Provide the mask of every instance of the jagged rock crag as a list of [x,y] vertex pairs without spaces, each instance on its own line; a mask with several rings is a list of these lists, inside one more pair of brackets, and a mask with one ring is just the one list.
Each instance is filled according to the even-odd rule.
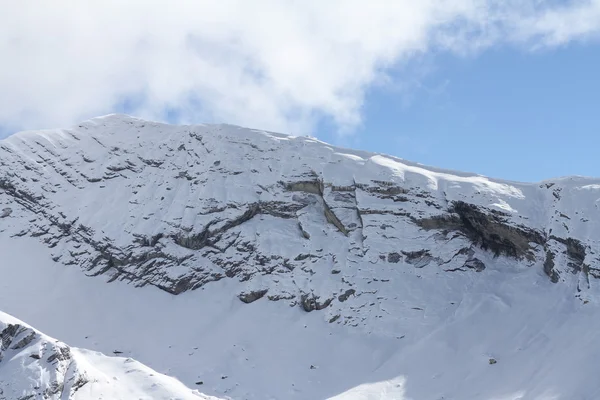
[[[65,399],[72,398],[73,394],[88,382],[88,376],[78,368],[77,362],[73,359],[70,348],[65,344],[48,338],[29,327],[19,324],[6,324],[0,321],[0,368],[12,359],[20,359],[19,365],[22,371],[16,368],[13,373],[22,381],[41,382],[38,386],[27,385],[23,386],[9,380],[0,380],[0,399],[16,399],[20,400],[33,399]],[[22,376],[27,373],[32,376]]]

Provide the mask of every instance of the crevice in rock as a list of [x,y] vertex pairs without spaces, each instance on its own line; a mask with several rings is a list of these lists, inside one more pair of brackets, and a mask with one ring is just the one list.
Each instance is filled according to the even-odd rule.
[[326,218],[326,220],[337,228],[340,232],[346,236],[348,236],[349,232],[344,225],[330,208],[326,201],[323,199],[324,214]]
[[555,268],[554,254],[549,250],[547,250],[545,260],[543,265],[544,271],[549,278],[550,278],[551,282],[556,283],[559,281],[559,275]]
[[324,197],[324,184],[322,180],[318,179],[310,181],[301,181],[285,183],[280,181],[280,183],[285,189],[287,191],[296,191],[309,193],[318,195],[321,198],[324,210],[324,216],[328,222],[336,227],[340,232],[346,236],[348,236],[349,232],[348,230],[331,209]]

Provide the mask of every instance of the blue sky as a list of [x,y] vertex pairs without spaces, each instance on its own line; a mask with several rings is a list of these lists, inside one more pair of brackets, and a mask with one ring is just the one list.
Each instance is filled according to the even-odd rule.
[[340,138],[326,124],[318,129],[318,135],[324,140],[378,152],[388,153],[426,164],[519,181],[535,181],[567,175],[600,176],[600,67],[600,46],[596,44],[574,45],[532,53],[510,48],[500,48],[487,51],[475,57],[462,58],[447,54],[438,55],[428,62],[434,63],[434,69],[421,81],[423,88],[412,88],[405,93],[379,88],[371,91],[366,99],[364,109],[364,123],[353,137]]
[[27,1],[13,3],[0,16],[0,137],[24,129],[67,127],[94,116],[123,111],[139,117],[181,123],[221,122],[294,134],[308,134],[338,145],[386,153],[421,163],[513,180],[534,181],[568,175],[600,176],[600,163],[596,162],[600,142],[598,105],[600,58],[600,0],[333,0],[326,2],[319,0],[197,0],[172,0],[167,10],[162,3],[133,0],[125,2],[82,1],[76,8],[70,0],[39,2],[34,9]]

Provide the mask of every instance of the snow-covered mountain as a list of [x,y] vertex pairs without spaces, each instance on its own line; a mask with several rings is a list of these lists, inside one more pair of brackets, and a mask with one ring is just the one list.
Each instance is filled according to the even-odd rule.
[[75,346],[109,353],[115,349],[206,393],[236,399],[388,398],[393,399],[592,399],[600,397],[600,388],[591,375],[600,350],[596,342],[600,269],[600,179],[569,177],[532,185],[427,167],[389,156],[337,148],[311,138],[290,136],[223,125],[171,126],[113,114],[88,121],[70,129],[18,133],[0,142],[0,308]]
[[7,314],[0,312],[0,399],[49,399],[56,400],[69,399],[92,400],[99,399],[116,400],[145,399],[218,400],[215,398],[202,395],[196,390],[189,389],[175,379],[159,374],[130,358],[109,357],[97,352],[73,348],[41,333],[28,325]]

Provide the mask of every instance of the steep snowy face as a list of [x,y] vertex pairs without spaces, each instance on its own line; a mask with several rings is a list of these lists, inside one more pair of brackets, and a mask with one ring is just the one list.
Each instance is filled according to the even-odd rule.
[[16,399],[20,400],[35,399],[57,400],[62,399],[84,400],[101,399],[127,400],[132,399],[147,399],[218,400],[215,398],[202,395],[198,391],[189,389],[175,379],[159,374],[147,367],[129,358],[109,357],[97,352],[72,348],[40,332],[7,314],[0,312],[0,399]]
[[[393,333],[405,322],[387,316],[391,311],[410,309],[406,296],[418,297],[430,290],[447,291],[450,298],[485,270],[536,268],[553,282],[573,286],[573,295],[589,301],[589,291],[600,277],[599,241],[600,237],[600,180],[574,177],[534,184],[506,182],[475,175],[434,169],[388,156],[332,147],[314,139],[263,132],[226,125],[172,126],[116,115],[97,118],[67,130],[22,132],[0,142],[0,235],[35,237],[47,245],[56,262],[77,266],[88,274],[129,281],[138,286],[153,285],[176,295],[222,279],[234,279],[242,283],[238,298],[247,304],[263,297],[301,307],[306,311],[323,310],[324,318],[332,323],[373,328]],[[411,284],[422,279],[417,293]],[[398,298],[397,292],[413,293]]]
[[[72,344],[111,354],[115,349],[204,392],[234,399],[380,398],[397,399],[588,399],[600,396],[595,380],[589,375],[600,356],[597,342],[600,217],[600,180],[573,177],[533,184],[523,184],[427,167],[388,156],[337,148],[307,137],[296,137],[223,125],[173,126],[116,115],[91,120],[71,129],[19,133],[0,142],[0,307]],[[57,395],[57,387],[76,396],[89,388],[90,377],[116,376],[121,383],[147,372],[144,366],[59,344],[18,322],[4,318],[0,375],[5,397],[13,398],[11,390]],[[139,395],[105,394],[105,398],[162,398],[142,388]],[[135,378],[126,388],[173,386]],[[35,387],[14,379],[25,371],[35,383]],[[178,387],[169,391],[182,399],[190,393]],[[13,348],[29,337],[27,347]]]

